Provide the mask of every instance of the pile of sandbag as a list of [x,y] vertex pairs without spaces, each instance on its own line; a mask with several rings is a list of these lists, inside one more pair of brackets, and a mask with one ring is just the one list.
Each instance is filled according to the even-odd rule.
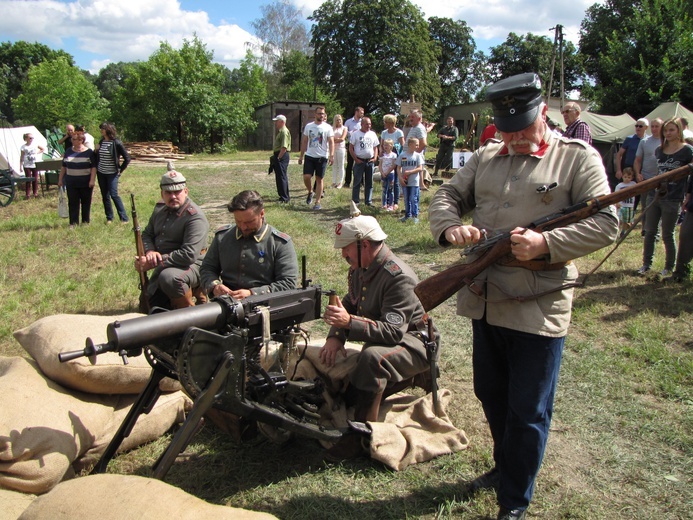
[[[132,405],[149,380],[151,369],[144,356],[132,358],[127,366],[117,353],[107,353],[91,359],[82,357],[65,363],[58,362],[58,353],[83,348],[88,336],[97,343],[106,342],[106,325],[114,321],[142,316],[136,313],[122,316],[61,315],[46,317],[14,333],[15,337],[30,357],[0,357],[0,501],[0,520],[22,518],[99,518],[103,520],[141,518],[275,518],[270,515],[208,504],[172,486],[155,480],[132,476],[102,475],[73,478],[98,460],[117,431]],[[163,436],[175,424],[183,422],[192,402],[180,389],[178,381],[165,378],[160,383],[162,394],[150,413],[141,415],[131,433],[120,446],[119,451],[125,451]]]

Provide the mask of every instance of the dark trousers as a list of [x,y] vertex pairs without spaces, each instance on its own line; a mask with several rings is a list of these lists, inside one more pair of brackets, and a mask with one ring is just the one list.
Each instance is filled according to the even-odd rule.
[[276,182],[277,193],[282,202],[289,202],[290,200],[288,177],[288,168],[290,161],[290,156],[287,151],[280,160],[278,157],[278,152],[274,152],[273,159],[273,164]]
[[535,480],[541,465],[547,441],[553,410],[553,405],[565,338],[555,338],[526,333],[490,325],[483,319],[473,321],[473,374],[475,394],[481,403],[490,428],[494,444],[494,460],[500,472],[500,485],[497,496],[500,505],[510,509],[526,509],[533,495]]
[[682,278],[687,279],[690,273],[690,263],[693,258],[693,211],[687,210],[680,228],[679,239],[679,244],[674,275]]
[[38,193],[38,189],[39,173],[36,168],[24,168],[25,176],[28,178],[33,178],[33,182],[25,182],[25,194],[27,198],[31,195],[31,190],[33,187],[33,196],[36,197]]
[[114,215],[111,198],[115,206],[121,221],[126,222],[128,221],[128,216],[124,207],[124,205],[118,193],[119,174],[107,174],[97,173],[97,178],[100,190],[102,196],[105,214],[108,221],[112,221],[114,219]]
[[352,191],[352,201],[358,205],[360,201],[360,186],[363,181],[365,190],[365,203],[368,205],[372,204],[373,179],[374,167],[374,163],[369,161],[354,164],[354,175]]
[[344,186],[349,187],[352,181],[352,174],[354,165],[354,161],[353,156],[349,152],[347,148],[347,162],[345,171],[345,175]]
[[69,221],[70,225],[75,225],[79,224],[80,208],[81,210],[82,223],[89,223],[93,188],[88,186],[89,176],[81,177],[75,177],[67,175],[64,178],[66,191],[68,199]]

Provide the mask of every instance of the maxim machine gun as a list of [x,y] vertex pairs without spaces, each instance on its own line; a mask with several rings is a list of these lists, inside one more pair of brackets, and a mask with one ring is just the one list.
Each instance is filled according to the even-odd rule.
[[290,381],[281,366],[277,372],[265,370],[260,363],[261,352],[270,340],[282,343],[286,358],[288,349],[302,333],[298,325],[321,317],[322,288],[305,281],[305,258],[302,288],[263,295],[255,295],[239,301],[227,296],[219,297],[205,304],[189,308],[158,312],[143,317],[113,322],[107,326],[107,343],[95,345],[89,337],[85,349],[59,354],[59,360],[63,362],[83,356],[93,356],[106,352],[119,352],[126,364],[128,356],[144,354],[153,368],[150,380],[92,472],[103,473],[125,437],[129,435],[139,416],[151,410],[160,394],[159,383],[164,376],[178,378],[185,392],[194,400],[194,406],[169,446],[154,466],[154,478],[163,479],[178,455],[187,445],[197,430],[201,418],[212,407],[305,436],[321,440],[336,441],[343,435],[344,431],[320,427],[318,411],[322,398],[323,385],[321,381]]

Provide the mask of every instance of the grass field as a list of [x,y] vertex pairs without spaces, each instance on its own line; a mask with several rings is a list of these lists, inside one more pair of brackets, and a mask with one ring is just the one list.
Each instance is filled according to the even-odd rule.
[[[693,517],[693,284],[668,284],[634,275],[641,262],[642,242],[638,229],[576,295],[572,326],[567,340],[551,436],[529,517],[552,519],[688,519]],[[432,312],[443,338],[440,386],[454,393],[448,412],[455,425],[465,430],[471,441],[468,450],[395,472],[366,459],[342,465],[325,465],[318,443],[298,438],[281,447],[259,438],[241,445],[208,424],[167,476],[167,481],[209,502],[265,511],[284,519],[369,519],[496,518],[495,495],[490,491],[468,497],[464,485],[491,466],[491,441],[481,408],[472,393],[470,321],[455,316],[453,299]],[[131,226],[106,226],[98,189],[94,194],[91,225],[68,231],[67,220],[58,218],[55,187],[43,199],[15,202],[0,211],[0,310],[0,355],[23,355],[11,332],[42,317],[58,313],[119,314],[136,310],[138,296],[137,277],[133,269],[134,244]],[[225,205],[238,190],[255,188],[266,197],[268,221],[293,237],[298,255],[307,255],[308,277],[325,288],[345,292],[347,265],[332,246],[333,225],[348,214],[350,191],[329,189],[320,212],[310,210],[304,203],[306,194],[295,157],[290,168],[292,205],[277,205],[274,177],[267,174],[266,151],[225,157],[203,156],[177,162],[176,168],[188,178],[192,198],[204,208],[213,228],[231,221]],[[458,251],[439,249],[431,239],[425,212],[432,193],[423,192],[421,224],[401,224],[394,215],[370,209],[389,236],[388,244],[424,278],[458,260]],[[158,196],[158,181],[165,167],[133,163],[122,177],[120,189],[129,210],[129,193],[135,193],[143,226]],[[108,471],[145,475],[171,438],[167,437],[114,459]],[[607,251],[578,260],[581,271],[587,272]],[[315,335],[324,334],[325,326],[318,321],[307,325]],[[654,272],[662,269],[663,250],[658,246]]]

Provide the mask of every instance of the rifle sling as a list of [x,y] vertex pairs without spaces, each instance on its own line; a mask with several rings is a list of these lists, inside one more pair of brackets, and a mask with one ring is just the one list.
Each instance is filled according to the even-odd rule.
[[502,266],[511,267],[518,267],[534,271],[547,271],[560,270],[571,263],[571,261],[554,263],[549,263],[547,259],[536,259],[525,261],[520,261],[511,254],[509,254],[498,260],[497,263]]

